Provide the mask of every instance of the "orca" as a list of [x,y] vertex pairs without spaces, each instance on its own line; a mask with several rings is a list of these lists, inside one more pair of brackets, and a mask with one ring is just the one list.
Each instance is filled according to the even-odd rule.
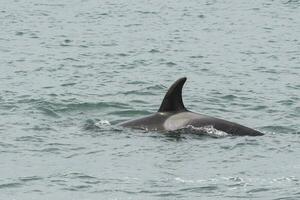
[[157,112],[150,115],[144,117],[123,122],[119,124],[120,126],[127,127],[135,129],[141,129],[149,131],[156,131],[161,132],[168,131],[174,131],[183,129],[189,127],[201,128],[202,127],[212,127],[217,130],[224,132],[231,135],[244,136],[260,136],[264,134],[258,131],[236,123],[221,119],[193,112],[187,110],[183,103],[182,96],[182,90],[183,86],[187,79],[184,77],[179,79],[171,85],[164,98],[162,102],[160,107]]

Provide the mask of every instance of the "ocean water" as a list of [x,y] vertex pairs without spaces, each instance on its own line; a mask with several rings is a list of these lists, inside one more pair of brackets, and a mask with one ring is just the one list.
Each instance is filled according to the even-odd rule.
[[[14,1],[0,0],[0,199],[24,200],[45,199],[76,199],[80,200],[107,199],[268,199],[285,200],[300,199],[300,23],[300,0],[256,1],[199,0],[138,1],[55,0],[51,1],[41,0]],[[157,110],[168,87],[177,79],[185,75],[188,79],[183,92],[184,103],[190,110],[240,123],[262,131],[266,135],[259,137],[239,137],[227,136],[216,138],[189,133],[175,135],[124,129],[115,125],[119,122],[149,114]]]

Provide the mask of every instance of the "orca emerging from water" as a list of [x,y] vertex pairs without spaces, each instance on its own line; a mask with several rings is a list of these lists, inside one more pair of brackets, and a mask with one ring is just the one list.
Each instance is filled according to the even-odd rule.
[[189,126],[198,128],[203,127],[211,126],[215,129],[224,132],[228,134],[235,135],[243,136],[247,135],[252,136],[258,136],[263,135],[263,133],[236,123],[212,117],[205,115],[195,113],[187,110],[184,105],[182,99],[182,88],[187,78],[184,77],[177,80],[169,89],[165,96],[161,105],[159,109],[156,113],[137,119],[132,120],[124,122],[118,125],[132,128],[156,131],[174,131],[189,127]]

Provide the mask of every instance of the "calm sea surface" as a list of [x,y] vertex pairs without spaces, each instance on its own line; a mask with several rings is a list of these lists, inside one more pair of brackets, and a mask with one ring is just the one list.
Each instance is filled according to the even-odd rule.
[[[248,1],[202,0],[135,1],[59,0],[50,1],[42,0],[14,1],[0,0],[0,199],[15,200],[45,200],[151,199],[274,199],[289,200],[300,199],[300,1],[294,0],[263,1],[259,0]],[[190,110],[240,123],[266,133],[261,137],[228,137],[215,138],[187,133],[175,136],[152,132],[134,131],[115,126],[119,122],[149,114],[157,110],[167,89],[174,81],[183,76],[188,78],[183,94],[185,104]]]

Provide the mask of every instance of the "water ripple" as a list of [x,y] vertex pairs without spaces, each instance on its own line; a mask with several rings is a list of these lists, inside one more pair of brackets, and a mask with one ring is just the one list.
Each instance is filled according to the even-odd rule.
[[[299,0],[268,1],[171,1],[166,3],[139,1],[133,2],[84,0],[74,3],[31,0],[11,3],[2,1],[0,11],[1,27],[0,44],[0,168],[0,199],[49,199],[64,199],[69,193],[72,199],[238,199],[299,199],[300,108],[299,103],[300,78],[299,67]],[[216,139],[202,135],[219,134],[212,129],[202,130],[202,134],[161,133],[127,129],[115,126],[118,122],[149,114],[156,110],[171,82],[182,76],[189,77],[183,91],[184,102],[189,109],[213,116],[225,116],[251,124],[264,132],[266,136],[257,138],[227,136]]]

